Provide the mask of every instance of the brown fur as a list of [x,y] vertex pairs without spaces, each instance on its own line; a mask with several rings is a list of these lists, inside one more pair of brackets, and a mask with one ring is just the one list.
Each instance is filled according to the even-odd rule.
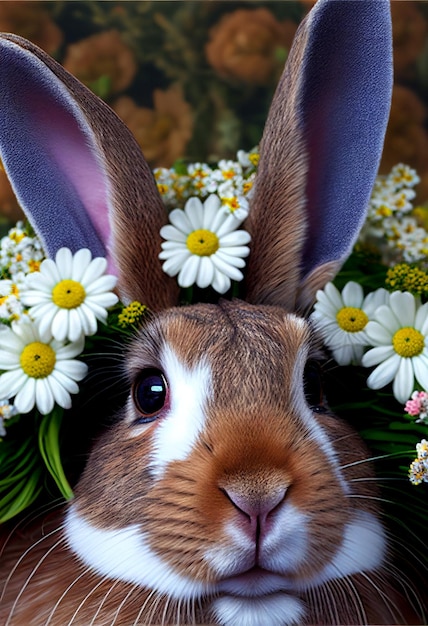
[[[158,422],[140,425],[131,401],[110,429],[96,441],[76,490],[73,505],[90,524],[102,529],[118,529],[137,524],[150,536],[150,547],[174,570],[198,581],[215,582],[217,573],[203,557],[208,547],[221,547],[225,540],[225,521],[244,527],[245,515],[229,498],[231,491],[254,503],[284,491],[284,499],[309,516],[308,558],[292,574],[295,584],[316,572],[340,549],[344,527],[357,509],[379,515],[372,470],[364,444],[350,427],[328,413],[311,415],[333,447],[338,458],[338,474],[317,438],[312,437],[303,389],[304,366],[309,356],[319,356],[309,325],[286,311],[308,308],[314,291],[331,278],[332,264],[316,268],[304,286],[300,285],[301,259],[307,229],[304,214],[308,154],[298,113],[301,81],[300,67],[309,35],[307,20],[300,27],[285,72],[273,101],[261,147],[261,160],[248,224],[253,240],[246,279],[247,301],[167,309],[178,302],[178,287],[162,271],[158,256],[160,241],[159,231],[167,217],[150,171],[131,136],[115,115],[42,51],[17,37],[5,36],[41,59],[67,88],[86,117],[94,136],[113,196],[113,254],[120,271],[119,289],[123,299],[138,299],[160,314],[140,332],[126,360],[130,386],[144,367],[159,367],[163,345],[171,346],[180,362],[191,368],[205,360],[213,371],[205,427],[187,459],[171,462],[157,481],[149,467],[151,449]],[[10,626],[121,625],[169,623],[212,623],[208,599],[180,602],[120,581],[105,580],[84,567],[66,546],[61,529],[64,510],[15,529],[5,539],[0,561],[0,623]],[[388,564],[377,571],[328,582],[310,591],[296,592],[307,608],[304,624],[366,624],[416,623],[417,619],[396,588],[391,586]],[[350,498],[342,491],[341,475],[351,489]]]
[[[190,366],[207,359],[213,370],[213,385],[207,428],[188,460],[172,462],[161,479],[155,481],[146,468],[155,421],[137,435],[132,430],[132,412],[123,418],[96,443],[76,491],[75,501],[81,515],[100,528],[118,528],[137,523],[149,534],[152,549],[179,572],[200,581],[216,580],[203,556],[208,546],[222,545],[224,521],[239,521],[240,514],[223,492],[230,487],[256,499],[286,484],[287,498],[310,517],[310,561],[303,564],[293,577],[300,581],[322,568],[340,546],[343,527],[356,507],[377,513],[370,463],[359,463],[367,454],[357,434],[337,418],[328,414],[316,416],[329,439],[340,443],[336,446],[345,479],[352,488],[352,498],[345,496],[326,456],[303,428],[292,396],[296,375],[303,376],[301,355],[315,350],[309,327],[280,309],[225,302],[220,307],[207,305],[169,310],[151,323],[132,347],[129,361],[130,379],[144,367],[161,365],[152,360],[166,342]],[[79,607],[73,623],[87,626],[97,614],[96,624],[112,624],[117,611],[120,624],[173,622],[210,623],[213,617],[198,604],[190,609],[131,585],[100,578],[83,567],[61,542],[61,530],[50,536],[51,529],[61,528],[61,516],[47,519],[43,527],[45,538],[33,546],[15,570],[15,563],[28,541],[20,532],[7,544],[1,560],[3,579],[11,572],[1,603],[0,616],[4,622],[26,579],[28,583],[9,624],[42,626],[53,610],[51,625],[66,625]],[[399,608],[394,608],[392,598],[400,605],[400,595],[389,585],[387,572],[383,570],[329,583],[318,590],[300,594],[309,604],[308,624],[349,623],[396,623],[404,621]],[[387,589],[388,601],[381,599]],[[229,377],[222,376],[227,366]]]

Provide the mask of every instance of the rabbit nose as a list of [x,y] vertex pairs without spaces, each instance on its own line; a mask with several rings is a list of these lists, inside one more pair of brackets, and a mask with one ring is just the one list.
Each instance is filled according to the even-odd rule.
[[270,493],[260,494],[248,493],[244,493],[231,488],[224,488],[223,491],[230,501],[241,515],[240,519],[242,527],[252,540],[257,541],[260,537],[265,535],[270,529],[271,514],[284,500],[286,496],[287,488],[281,487]]

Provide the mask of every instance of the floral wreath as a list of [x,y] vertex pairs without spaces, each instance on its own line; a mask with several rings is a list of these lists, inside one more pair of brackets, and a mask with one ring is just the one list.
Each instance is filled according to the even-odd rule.
[[[46,258],[40,242],[29,225],[19,221],[0,241],[0,523],[14,517],[39,499],[72,498],[72,490],[64,468],[67,458],[63,430],[75,420],[82,404],[78,402],[93,385],[90,362],[107,357],[112,345],[122,346],[148,314],[144,303],[134,302],[125,307],[114,293],[116,278],[106,273],[107,261],[102,258],[93,258],[87,248],[73,254],[66,248],[59,249],[54,260]],[[428,432],[428,209],[412,205],[419,177],[414,169],[400,163],[386,176],[378,176],[371,197],[367,219],[351,256],[334,281],[319,291],[310,319],[321,335],[340,372],[353,371],[352,380],[361,379],[362,401],[345,402],[334,407],[340,414],[358,412],[357,429],[379,457],[392,459],[392,473],[417,485],[428,482],[428,441],[422,437]],[[246,219],[259,157],[257,148],[249,152],[239,151],[236,160],[222,160],[215,164],[178,162],[172,169],[158,168],[154,170],[157,187],[168,210],[170,223],[161,229],[163,271],[179,280],[183,302],[196,301],[196,289],[215,294],[238,295],[251,236],[240,227]],[[406,459],[407,465],[400,465],[400,458]]]

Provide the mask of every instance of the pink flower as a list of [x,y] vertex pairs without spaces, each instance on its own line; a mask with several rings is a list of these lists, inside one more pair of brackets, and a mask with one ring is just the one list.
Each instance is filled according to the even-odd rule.
[[421,422],[426,417],[428,410],[428,393],[424,391],[415,391],[412,395],[410,400],[406,401],[405,410],[409,415],[414,416],[420,416]]

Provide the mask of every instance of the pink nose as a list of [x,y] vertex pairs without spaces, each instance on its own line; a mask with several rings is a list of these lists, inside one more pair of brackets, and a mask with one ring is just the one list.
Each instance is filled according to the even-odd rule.
[[275,490],[274,492],[265,494],[242,493],[230,488],[225,488],[223,491],[241,515],[241,523],[243,528],[252,540],[257,541],[268,532],[271,525],[272,515],[273,511],[278,507],[285,498],[287,489],[284,487]]

